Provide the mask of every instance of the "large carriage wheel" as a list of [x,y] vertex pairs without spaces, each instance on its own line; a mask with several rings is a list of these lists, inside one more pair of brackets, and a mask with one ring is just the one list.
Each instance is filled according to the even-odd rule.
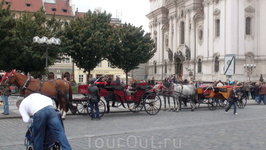
[[146,95],[144,100],[143,102],[144,108],[147,113],[151,115],[155,115],[160,111],[161,107],[161,100],[158,94],[157,94],[153,92],[152,93],[144,94]]
[[127,103],[128,109],[133,112],[138,112],[142,110],[143,108],[143,103],[141,102],[133,102],[131,103]]
[[209,98],[208,101],[208,108],[211,110],[215,110],[217,106],[217,100],[212,98]]
[[89,111],[88,112],[89,102],[86,100],[81,100],[75,104],[78,104],[76,105],[78,113],[83,115],[87,115]]
[[217,102],[220,107],[225,107],[228,102],[226,101],[228,100],[217,99]]
[[[100,112],[99,117],[101,117],[105,114],[103,113],[106,112],[106,106],[103,100],[102,99],[98,102],[99,110],[99,114]],[[89,106],[88,108],[88,112],[90,116],[91,115],[91,111]],[[96,111],[97,110],[94,110],[94,114]]]
[[247,101],[244,97],[244,99],[237,99],[237,105],[239,109],[243,109],[245,106]]
[[69,108],[72,114],[75,115],[77,112],[77,107],[73,105],[75,104],[73,103],[77,103],[73,101],[72,103],[72,107],[70,108]]

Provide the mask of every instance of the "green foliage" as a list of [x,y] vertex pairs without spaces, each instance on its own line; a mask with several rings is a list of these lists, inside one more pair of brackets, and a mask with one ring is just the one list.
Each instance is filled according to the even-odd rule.
[[[10,71],[12,69],[22,70],[26,73],[31,72],[35,72],[44,73],[46,54],[46,45],[41,46],[33,43],[33,37],[37,36],[41,37],[46,35],[49,39],[51,36],[55,36],[57,30],[60,29],[60,21],[57,21],[54,17],[47,21],[45,12],[42,7],[40,10],[34,13],[24,12],[20,14],[20,17],[14,19],[14,15],[7,9],[0,9],[0,14],[7,14],[0,16],[0,33],[2,33],[0,39],[1,43],[0,44],[1,49],[0,50],[3,55],[0,56],[0,70]],[[56,59],[57,55],[61,49],[57,47],[49,47],[49,59],[48,63],[49,65],[53,64]]]
[[153,57],[156,51],[155,46],[155,44],[151,38],[149,33],[144,34],[144,30],[140,27],[136,27],[130,24],[124,23],[126,24],[121,25],[116,28],[116,33],[118,34],[120,41],[115,50],[108,55],[107,58],[111,63],[113,65],[119,68],[123,69],[126,74],[130,71],[137,68],[138,65],[142,63],[146,63],[149,59]]
[[[14,28],[16,24],[15,22],[14,15],[13,16],[10,10],[9,11],[10,6],[6,7],[8,8],[3,8],[4,2],[3,0],[0,4],[0,54],[1,52],[0,59],[0,70],[5,70],[6,68],[6,66],[10,65],[10,58],[12,56],[8,55],[7,54],[13,50],[16,44],[15,32]],[[8,69],[12,70],[9,68],[8,68]]]
[[110,24],[111,18],[111,14],[104,13],[93,11],[95,12],[88,11],[84,17],[77,18],[69,23],[65,25],[65,29],[60,32],[64,50],[67,55],[71,56],[73,60],[77,67],[84,69],[84,72],[88,71],[89,72],[95,68],[103,59],[113,49],[115,44],[117,40],[114,36],[114,32],[113,28]]

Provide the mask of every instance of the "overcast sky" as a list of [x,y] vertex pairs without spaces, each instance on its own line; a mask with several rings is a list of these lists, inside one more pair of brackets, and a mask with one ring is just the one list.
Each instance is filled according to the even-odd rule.
[[103,12],[105,10],[108,12],[112,14],[112,18],[120,18],[122,21],[122,23],[126,23],[124,22],[130,23],[137,27],[139,27],[142,25],[145,32],[149,32],[149,28],[148,27],[149,21],[147,17],[146,16],[149,12],[150,7],[149,4],[149,0],[72,0],[72,3],[75,4],[78,9],[79,12],[87,12],[89,9],[93,11],[100,6]]

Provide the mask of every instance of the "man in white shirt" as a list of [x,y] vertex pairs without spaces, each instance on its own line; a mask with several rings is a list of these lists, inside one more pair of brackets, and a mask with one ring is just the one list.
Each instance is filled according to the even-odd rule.
[[[70,150],[72,149],[67,139],[65,134],[63,125],[61,120],[54,108],[53,106],[52,99],[44,95],[42,95],[38,93],[33,93],[21,101],[16,102],[18,107],[19,107],[19,111],[21,115],[24,122],[27,123],[33,123],[33,137],[34,149],[38,150],[42,150],[43,148],[43,144],[45,136],[45,132],[47,127],[49,128],[51,133],[55,136],[56,140],[58,140],[60,145],[63,150]],[[33,116],[32,118],[29,116]]]

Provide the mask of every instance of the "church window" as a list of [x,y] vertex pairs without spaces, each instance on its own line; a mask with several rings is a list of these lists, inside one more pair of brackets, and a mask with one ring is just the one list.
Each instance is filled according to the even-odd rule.
[[199,40],[202,40],[203,38],[203,30],[199,30]]
[[215,22],[215,27],[216,31],[215,32],[215,36],[218,37],[220,36],[220,20],[218,18]]
[[215,57],[214,68],[215,72],[218,72],[219,70],[219,58],[217,57]]
[[251,19],[252,18],[248,17],[246,19],[246,35],[251,35]]
[[181,44],[185,44],[185,26],[183,20],[181,23],[180,30],[181,34],[180,32],[181,40],[181,42],[180,40]]
[[198,73],[201,73],[202,71],[202,63],[201,59],[198,59]]

